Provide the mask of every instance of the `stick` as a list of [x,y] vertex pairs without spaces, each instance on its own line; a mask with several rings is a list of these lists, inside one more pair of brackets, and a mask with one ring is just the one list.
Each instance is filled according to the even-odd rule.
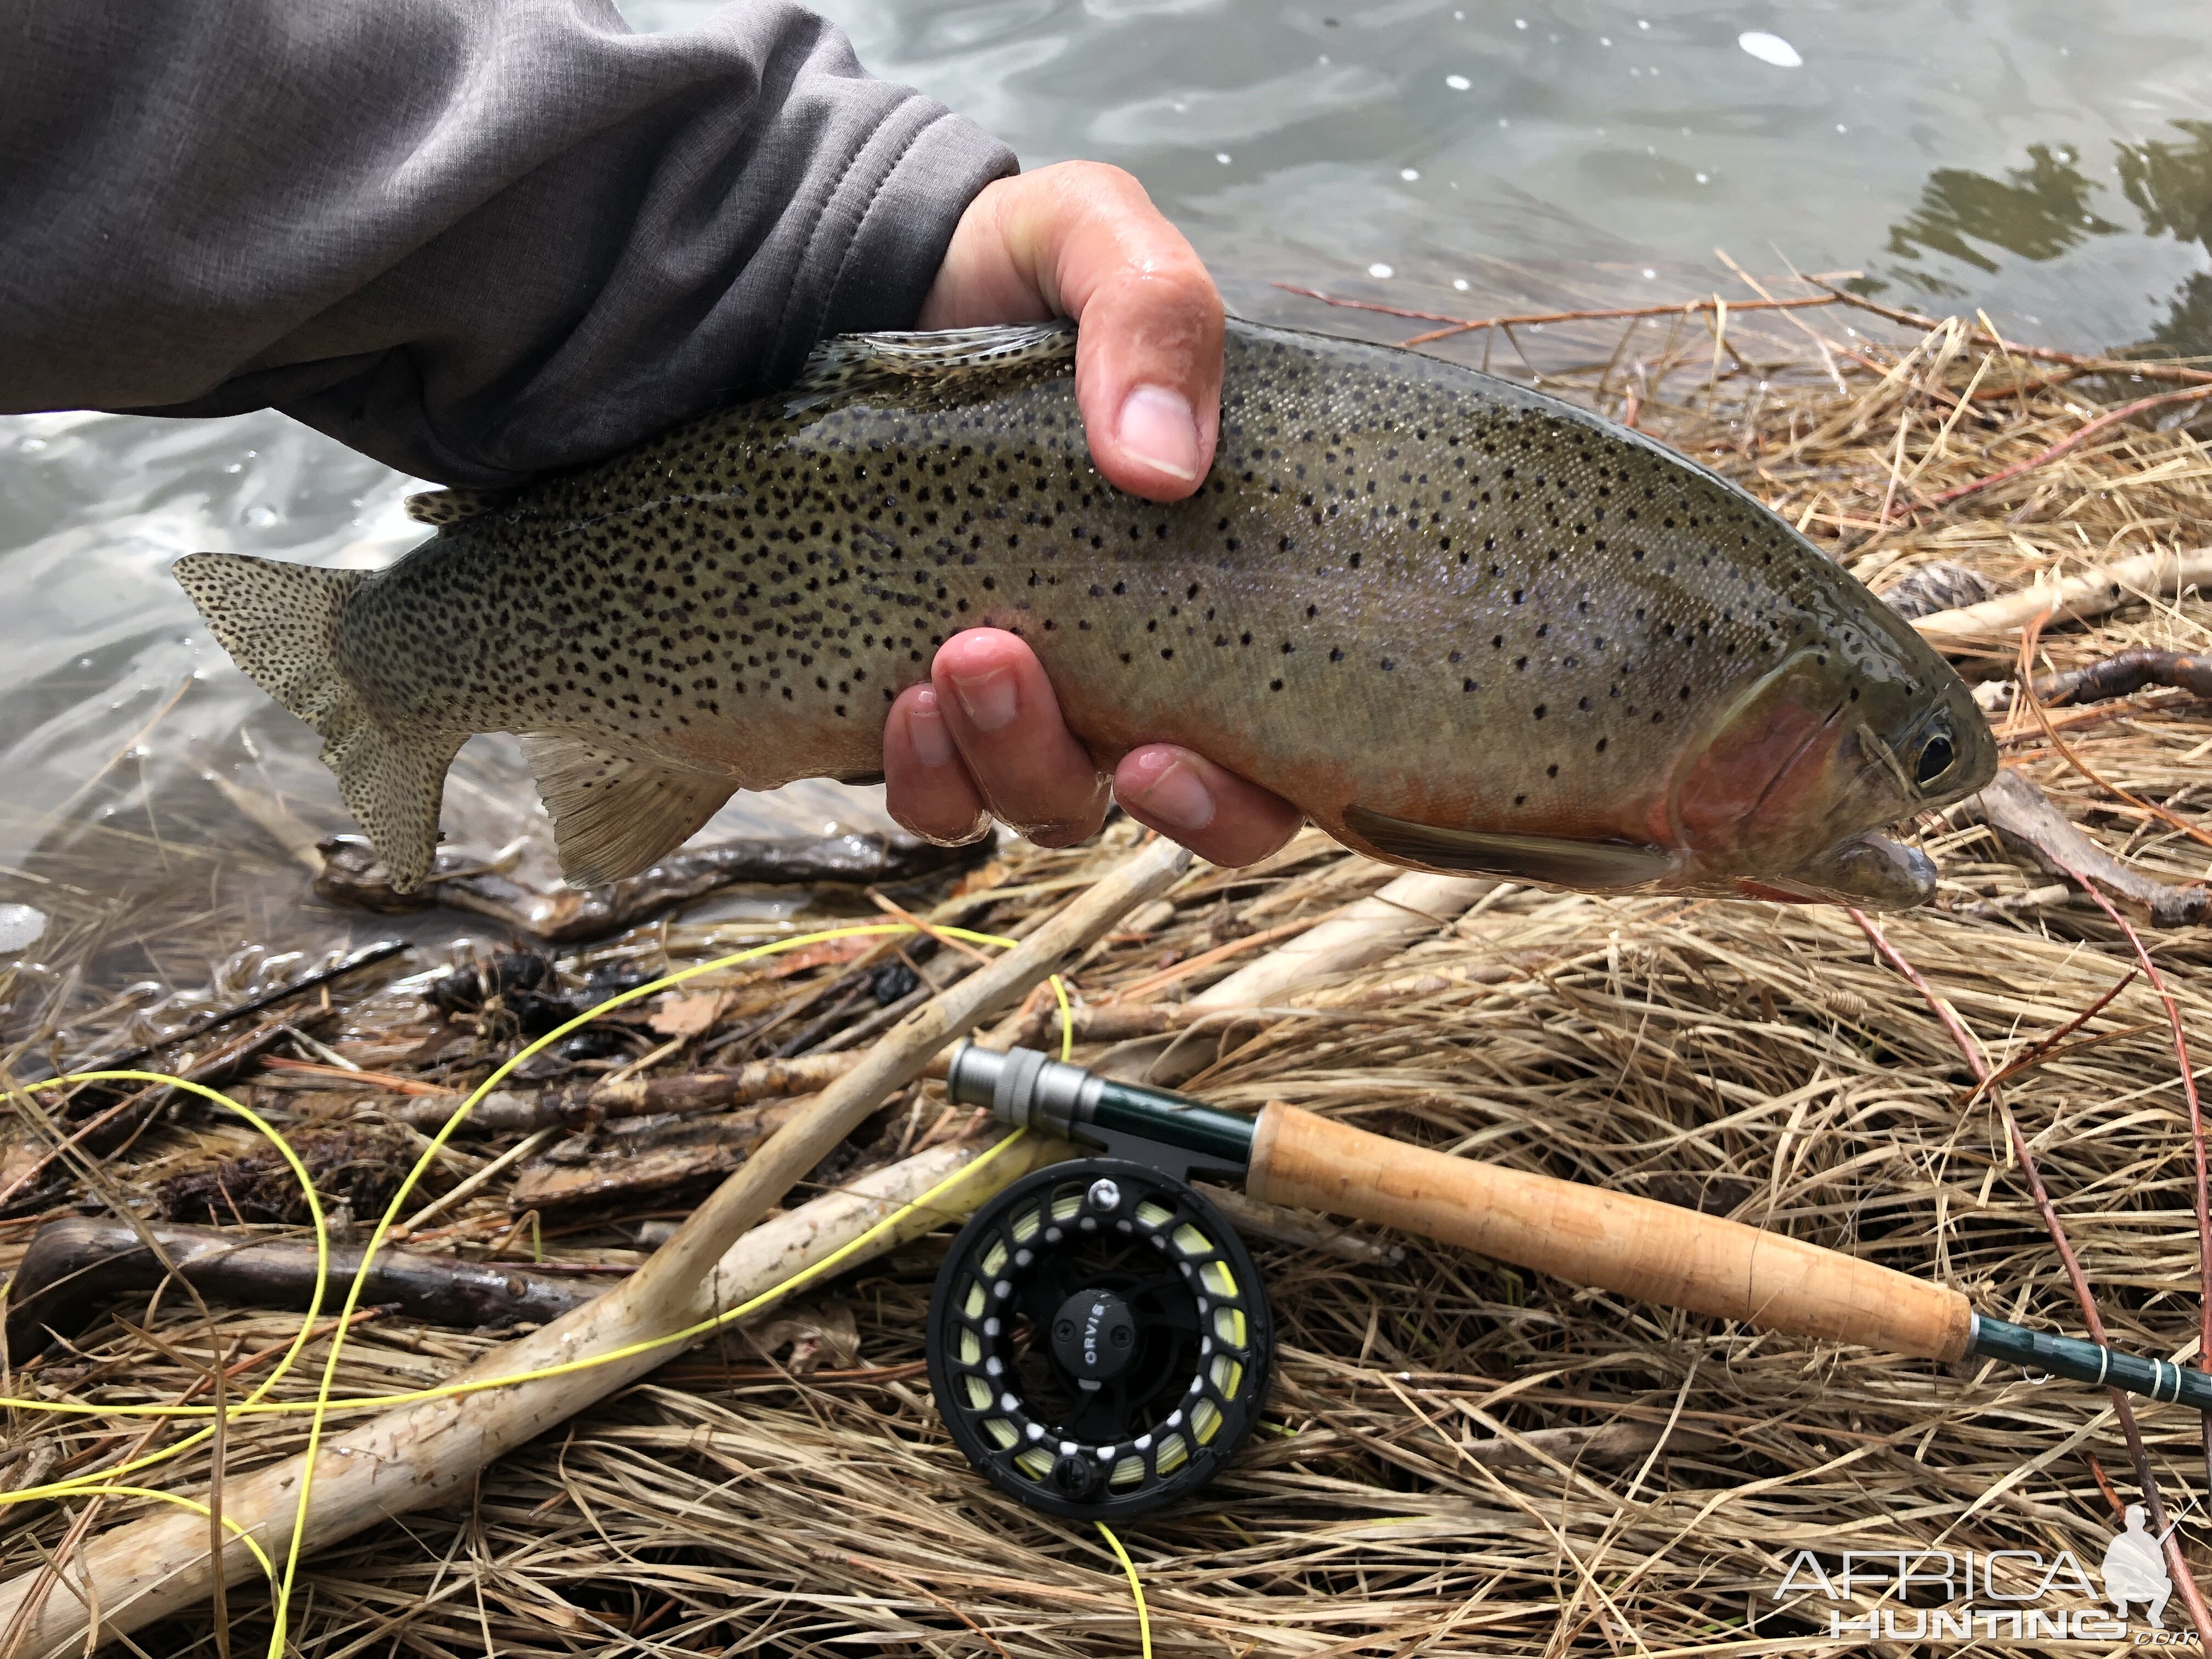
[[2212,890],[2201,884],[2179,884],[2151,877],[2118,860],[2080,830],[2024,775],[2008,769],[1968,804],[1963,815],[1980,817],[2008,848],[2024,852],[2048,873],[2070,878],[2092,876],[2099,885],[2146,909],[2154,925],[2163,927],[2186,926],[2202,920],[2212,905]]
[[1369,964],[1455,921],[1500,884],[1486,878],[1451,877],[1417,872],[1400,876],[1376,893],[1349,906],[1337,917],[1319,924],[1188,1000],[1187,1007],[1213,1008],[1262,1006],[1280,1001],[1291,987]]
[[2203,385],[2149,396],[2111,410],[2087,422],[2075,434],[2033,457],[1927,498],[1926,506],[1941,507],[2015,478],[2078,449],[2094,437],[2136,416],[2167,405],[2200,401],[2212,395],[2212,385]]
[[[866,1229],[886,1206],[922,1191],[973,1156],[967,1149],[938,1147],[856,1183],[855,1191],[814,1200],[740,1241],[740,1236],[891,1091],[914,1080],[949,1039],[1012,1003],[1133,908],[1160,894],[1188,867],[1188,852],[1160,839],[1142,846],[1014,950],[957,982],[881,1040],[864,1060],[770,1139],[629,1280],[537,1333],[487,1354],[464,1374],[473,1380],[581,1360],[672,1332],[771,1286]],[[465,1492],[484,1464],[674,1357],[673,1344],[584,1370],[399,1407],[324,1443],[302,1549],[314,1551],[388,1517]],[[21,1659],[59,1652],[135,1629],[206,1597],[215,1580],[201,1517],[159,1516],[112,1530],[71,1557],[75,1571],[101,1612],[101,1631],[88,1639],[87,1603],[73,1599],[22,1612],[40,1577],[33,1572],[0,1586],[0,1629],[22,1613]],[[225,1510],[274,1553],[289,1546],[303,1461],[296,1458],[226,1483]],[[988,1165],[979,1190],[962,1192],[958,1213],[1029,1167],[1019,1147]],[[220,1575],[236,1583],[258,1569],[240,1544],[225,1551]],[[1040,1136],[1027,1158],[1045,1162],[1066,1151]],[[936,1215],[912,1218],[911,1237],[938,1224]]]
[[[518,1216],[534,1210],[549,1220],[589,1207],[619,1213],[675,1205],[709,1189],[714,1181],[735,1171],[756,1146],[807,1103],[802,1098],[676,1119],[631,1119],[586,1134],[578,1158],[574,1143],[562,1153],[562,1161],[540,1160],[522,1170],[506,1197],[508,1212]],[[562,1132],[550,1127],[539,1133],[550,1136]]]
[[[531,1130],[551,1125],[580,1128],[606,1119],[671,1112],[705,1112],[775,1097],[813,1092],[846,1075],[862,1060],[862,1052],[750,1062],[732,1069],[653,1079],[635,1078],[615,1083],[595,1081],[530,1092],[499,1091],[486,1097],[463,1123],[459,1133],[488,1135]],[[386,1109],[386,1115],[434,1134],[451,1116],[465,1097],[443,1092]]]
[[2150,685],[2183,690],[2199,698],[2212,698],[2212,656],[2137,647],[2069,671],[2039,677],[2033,683],[2033,696],[2048,706],[2080,706],[2129,696]]
[[684,900],[739,883],[807,884],[897,882],[974,861],[980,854],[975,848],[945,848],[908,836],[852,834],[832,836],[775,839],[704,846],[672,854],[641,874],[587,890],[563,887],[542,892],[457,851],[441,852],[429,878],[417,892],[402,896],[392,890],[388,872],[365,842],[348,836],[319,842],[322,866],[314,884],[318,895],[337,904],[386,914],[410,912],[441,905],[500,920],[518,932],[550,943],[571,943],[610,935]]
[[[162,1285],[169,1273],[129,1224],[87,1218],[70,1218],[46,1224],[34,1237],[9,1288],[8,1349],[13,1364],[20,1364],[40,1345],[46,1329],[70,1337],[86,1327],[105,1300]],[[407,1316],[461,1328],[551,1320],[586,1301],[592,1292],[580,1282],[511,1267],[387,1249],[375,1257],[362,1302],[395,1304]],[[150,1224],[145,1228],[186,1280],[210,1297],[248,1306],[305,1310],[310,1304],[316,1280],[316,1252],[312,1243],[202,1227]],[[341,1246],[330,1252],[330,1278],[342,1284],[359,1271],[362,1250]]]
[[2081,575],[2025,588],[1987,601],[1915,619],[1911,625],[1940,650],[1966,650],[2001,641],[2047,612],[2054,620],[2083,620],[2108,613],[2139,598],[2170,598],[2193,586],[2212,581],[2212,547],[2179,552],[2160,552],[2136,556],[2097,567]]
[[1407,309],[1332,295],[1322,291],[1279,282],[1271,284],[1279,289],[1337,307],[1361,310],[1414,320],[1435,321],[1449,325],[1401,341],[1403,347],[1416,346],[1468,331],[1578,320],[1600,320],[1695,314],[1723,307],[1734,311],[1788,310],[1829,306],[1840,302],[1835,294],[1794,298],[1728,301],[1714,296],[1673,304],[1563,311],[1472,319],[1449,314]]

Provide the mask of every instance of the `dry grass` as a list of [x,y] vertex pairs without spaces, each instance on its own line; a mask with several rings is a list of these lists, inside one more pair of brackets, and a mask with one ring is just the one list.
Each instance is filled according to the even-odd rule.
[[[1389,1269],[1262,1243],[1284,1356],[1264,1429],[1231,1474],[1193,1505],[1127,1528],[1164,1656],[1799,1650],[1826,1611],[1771,1595],[1795,1551],[2069,1549],[2093,1568],[2117,1524],[2098,1470],[2130,1502],[2134,1481],[2105,1395],[1983,1364],[1946,1368],[1717,1326],[1416,1243]],[[1946,1279],[2000,1316],[2074,1332],[2081,1321],[1993,1109],[1937,1020],[1840,911],[1731,903],[1598,900],[1510,889],[1442,936],[1316,994],[1320,1016],[1241,1027],[1188,1087],[1233,1107],[1280,1097],[1413,1140],[1717,1211]],[[918,1334],[942,1236],[823,1291],[857,1318],[860,1358],[847,1370],[794,1376],[733,1335],[488,1469],[469,1504],[389,1524],[311,1565],[295,1638],[308,1655],[1127,1654],[1137,1642],[1128,1587],[1099,1538],[1016,1508],[969,1474],[928,1407]],[[2036,453],[2138,389],[2113,374],[1986,396],[2050,373],[1953,330],[1926,343],[1817,313],[1847,392],[1793,360],[1738,371],[1706,331],[1668,356],[1595,349],[1580,383],[1614,410],[1635,385],[1640,421],[1741,478],[1880,587],[1946,559],[2012,588],[2037,573],[2201,539],[2212,465],[2188,431],[2127,424],[2051,465],[1936,512],[1915,504]],[[2138,979],[2079,1035],[2006,1089],[2117,1342],[2167,1358],[2192,1356],[2200,1297],[2189,1131],[2164,1012]],[[1925,826],[1945,880],[1939,904],[1887,927],[2000,1066],[2092,1005],[2133,966],[2126,944],[2100,913],[2061,901],[1990,908],[2047,887],[1974,826]],[[1092,1000],[1224,942],[1338,906],[1386,874],[1310,836],[1253,872],[1195,872],[1157,928],[1109,942],[1075,975]],[[216,1333],[176,1297],[118,1315],[16,1380],[94,1398],[174,1399],[214,1345],[234,1361],[288,1335],[285,1317],[218,1310]],[[2199,823],[2212,710],[2170,693],[2146,693],[2069,733],[2100,773]],[[2209,851],[2102,794],[2027,728],[2008,751],[2113,852],[2178,878],[2203,874]],[[355,1334],[340,1388],[371,1391],[446,1376],[495,1339],[378,1318]],[[2039,666],[2063,668],[2133,644],[2197,648],[2211,613],[2194,599],[2044,639]],[[404,989],[362,1000],[325,1040],[365,1065],[404,1070],[440,1028]],[[1092,855],[1019,850],[982,876],[969,926],[1012,927]],[[2174,1513],[2207,1497],[2200,1424],[2175,1407],[2141,1407],[2154,1469]],[[191,1121],[157,1130],[104,1170],[125,1195],[238,1141]],[[2212,932],[2146,934],[2195,1033],[2212,1032]],[[15,1418],[10,1448],[53,1447],[72,1471],[119,1455],[138,1432]],[[87,1517],[74,1505],[27,1505],[0,1539],[0,1571],[30,1571]],[[1669,1447],[1605,1457],[1525,1443],[1531,1431],[1674,1425]],[[591,956],[690,961],[730,946],[730,928],[647,928]],[[480,1255],[512,1228],[497,1187],[447,1218],[431,1241]],[[640,1259],[629,1223],[546,1237],[549,1255],[606,1267]],[[230,1468],[254,1468],[298,1447],[299,1425],[259,1419],[232,1432]],[[1421,989],[1409,971],[1504,957],[1534,966],[1508,983]],[[142,1633],[148,1653],[213,1651],[205,1618]],[[265,1634],[265,1605],[250,1588],[232,1598],[240,1644]],[[159,1477],[177,1491],[204,1489],[206,1462],[187,1457]],[[377,1096],[338,1091],[314,1113],[373,1112]],[[1236,957],[1160,989],[1180,997],[1238,964]],[[2212,1576],[2195,1513],[2189,1553]],[[783,982],[802,995],[836,966]]]

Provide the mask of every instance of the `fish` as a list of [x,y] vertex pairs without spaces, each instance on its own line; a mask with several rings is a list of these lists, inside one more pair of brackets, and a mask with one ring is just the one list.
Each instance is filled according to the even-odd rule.
[[818,347],[792,387],[695,419],[612,458],[503,492],[440,490],[410,506],[435,532],[382,571],[338,570],[205,551],[173,567],[216,639],[259,687],[320,733],[345,801],[405,892],[431,872],[446,769],[471,733],[519,735],[571,882],[592,886],[638,872],[691,836],[733,793],[806,778],[878,779],[884,713],[952,633],[983,626],[1012,630],[1035,648],[1072,731],[1104,770],[1139,744],[1181,744],[1290,800],[1345,847],[1402,866],[1601,893],[1679,893],[1905,908],[1933,894],[1930,860],[1879,831],[1978,791],[1996,772],[1996,744],[1960,678],[1901,618],[1747,491],[1652,439],[1547,395],[1447,361],[1368,343],[1231,319],[1216,458],[1189,499],[1161,504],[1117,491],[1091,465],[1073,386],[1074,328],[1066,324],[838,337]]

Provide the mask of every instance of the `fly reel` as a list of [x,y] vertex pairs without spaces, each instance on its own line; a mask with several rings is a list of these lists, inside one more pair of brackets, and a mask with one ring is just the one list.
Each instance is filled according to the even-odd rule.
[[932,1291],[927,1352],[934,1398],[955,1441],[982,1475],[1028,1506],[1070,1519],[1109,1519],[1144,1513],[1195,1492],[1213,1479],[1249,1432],[1264,1398],[1273,1346],[1266,1291],[1242,1242],[1218,1210],[1182,1180],[1139,1163],[1101,1158],[1048,1167],[1016,1182],[972,1217],[957,1237]]

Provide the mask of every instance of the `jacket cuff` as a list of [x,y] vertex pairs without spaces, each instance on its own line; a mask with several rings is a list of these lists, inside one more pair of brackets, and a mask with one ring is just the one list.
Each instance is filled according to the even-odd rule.
[[963,213],[988,184],[1020,171],[1017,158],[1003,143],[930,100],[915,96],[878,127],[847,169],[821,213],[807,257],[808,276],[794,285],[793,308],[786,313],[775,354],[777,379],[794,377],[816,342],[836,334],[912,329]]

